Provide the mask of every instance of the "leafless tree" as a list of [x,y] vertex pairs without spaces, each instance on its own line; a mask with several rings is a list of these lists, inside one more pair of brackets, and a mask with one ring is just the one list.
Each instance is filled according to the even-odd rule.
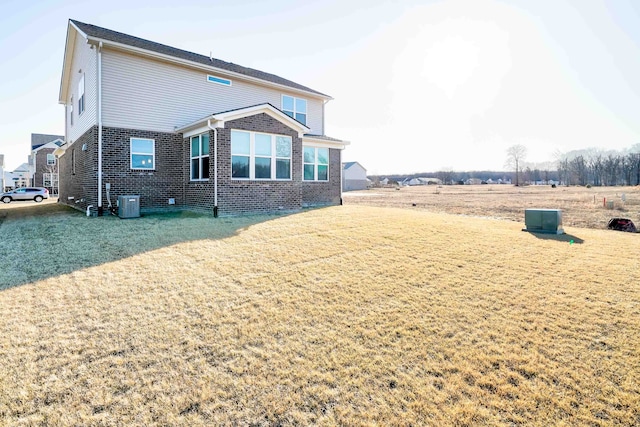
[[527,153],[527,149],[524,145],[518,144],[512,146],[507,149],[507,159],[505,165],[508,169],[515,170],[515,185],[518,186],[519,184],[519,179],[520,165],[526,158]]

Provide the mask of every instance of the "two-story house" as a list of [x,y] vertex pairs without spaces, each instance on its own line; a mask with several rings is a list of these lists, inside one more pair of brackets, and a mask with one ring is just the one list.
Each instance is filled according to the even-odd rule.
[[51,194],[58,194],[58,172],[57,159],[53,152],[62,145],[64,140],[64,136],[43,134],[35,134],[31,133],[31,153],[28,158],[31,171],[32,186],[43,187],[47,188]]
[[305,206],[339,204],[341,199],[341,151],[347,143],[325,135],[325,105],[332,97],[275,75],[164,45],[96,26],[69,20],[59,100],[65,107],[65,144],[58,150],[60,174],[60,202],[101,214],[105,208],[113,206],[118,195],[140,195],[141,210],[156,210],[172,206],[223,214],[300,209]]

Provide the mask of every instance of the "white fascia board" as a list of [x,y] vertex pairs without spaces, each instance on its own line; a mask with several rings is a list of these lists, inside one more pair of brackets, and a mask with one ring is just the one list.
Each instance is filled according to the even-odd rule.
[[210,129],[205,122],[204,126],[193,128],[187,131],[181,133],[183,134],[183,138],[189,138],[193,136],[205,133],[209,131]]
[[209,115],[209,116],[204,117],[193,122],[189,123],[185,125],[175,127],[175,132],[182,133],[189,132],[193,129],[196,128],[200,128],[204,126],[206,126],[208,121],[213,119],[213,116]]
[[268,104],[261,104],[261,105],[244,108],[214,115],[205,117],[189,124],[180,127],[176,127],[174,131],[182,133],[184,136],[202,133],[200,130],[208,128],[208,122],[210,121],[212,126],[219,128],[224,128],[226,122],[229,121],[264,113],[298,132],[298,136],[302,138],[305,132],[307,132],[311,129]]
[[96,44],[102,42],[104,46],[109,46],[121,50],[141,55],[160,59],[169,62],[198,69],[203,71],[212,72],[223,75],[226,77],[234,78],[247,81],[269,87],[273,87],[282,90],[300,94],[328,101],[333,99],[332,97],[311,92],[272,82],[219,68],[212,66],[208,66],[203,64],[148,50],[120,43],[93,37],[89,37],[87,40]]
[[52,141],[41,146],[33,150],[31,150],[35,153],[36,153],[42,149],[47,148],[58,148],[58,145],[54,143],[56,142],[54,141],[58,141],[61,139],[57,139],[53,141]]
[[324,148],[345,149],[347,145],[350,145],[350,142],[346,141],[330,141],[323,139],[319,139],[307,137],[303,137],[302,142],[303,146],[308,146]]
[[246,117],[262,113],[264,113],[293,129],[297,131],[300,137],[302,137],[304,133],[310,130],[307,126],[302,124],[269,104],[264,104],[255,106],[220,114],[213,115],[214,119],[222,123],[221,127],[224,126],[224,122]]
[[84,34],[74,25],[70,21],[68,28],[65,46],[64,56],[58,103],[61,104],[66,104],[68,97],[69,78],[71,71],[72,58],[75,48],[75,44],[77,41],[78,34]]

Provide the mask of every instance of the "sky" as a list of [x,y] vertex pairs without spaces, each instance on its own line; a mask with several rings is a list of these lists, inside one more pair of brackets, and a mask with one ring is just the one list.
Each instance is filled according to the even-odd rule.
[[343,153],[343,161],[359,161],[371,175],[447,170],[505,170],[506,148],[516,144],[527,146],[529,162],[553,161],[559,153],[591,147],[621,150],[640,143],[640,2],[633,0],[322,0],[148,1],[3,0],[0,17],[0,154],[5,154],[5,170],[13,170],[28,159],[31,133],[64,134],[64,108],[58,101],[67,22],[71,18],[205,55],[279,75],[332,96],[325,113],[325,134],[351,142]]

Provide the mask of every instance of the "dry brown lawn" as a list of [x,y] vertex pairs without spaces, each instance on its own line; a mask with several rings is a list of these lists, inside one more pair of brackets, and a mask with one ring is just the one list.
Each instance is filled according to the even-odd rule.
[[[640,186],[630,187],[596,187],[590,188],[574,186],[570,187],[533,186],[517,187],[510,185],[451,185],[449,186],[421,186],[396,188],[380,188],[364,191],[348,192],[343,195],[346,204],[361,204],[374,206],[399,207],[510,220],[520,222],[524,222],[524,208],[537,208],[562,209],[564,225],[579,227],[605,229],[610,218],[617,217],[630,218],[640,227]],[[603,203],[605,199],[614,203],[613,210],[606,207]]]
[[[187,425],[459,425],[640,425],[640,269],[638,263],[639,235],[568,226],[566,237],[522,233],[522,223],[403,209],[348,205],[283,216],[214,219],[207,216],[175,214],[122,221],[114,218],[89,219],[56,206],[23,211],[20,218],[9,215],[0,224],[0,258],[6,286],[0,293],[0,425]],[[32,269],[26,277],[17,274],[19,260],[11,259],[7,236],[39,239],[72,269]],[[75,244],[63,243],[70,232],[75,232]],[[128,237],[122,246],[114,234]]]

